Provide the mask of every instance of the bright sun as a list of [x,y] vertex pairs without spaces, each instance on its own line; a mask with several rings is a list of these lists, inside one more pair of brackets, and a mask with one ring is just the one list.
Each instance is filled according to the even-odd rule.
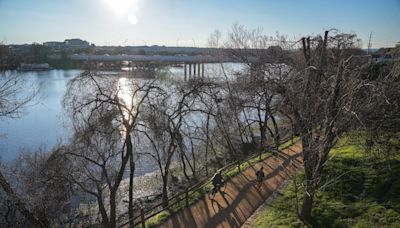
[[132,0],[105,0],[105,1],[114,13],[120,16],[121,15],[126,14],[134,5],[134,1]]
[[136,15],[134,14],[136,13],[130,13],[128,16],[128,22],[133,25],[136,25],[138,23],[138,19]]
[[137,16],[135,12],[137,11],[136,5],[137,1],[135,0],[104,0],[110,8],[117,16],[122,17],[127,17],[128,22],[133,25],[135,25],[139,22]]

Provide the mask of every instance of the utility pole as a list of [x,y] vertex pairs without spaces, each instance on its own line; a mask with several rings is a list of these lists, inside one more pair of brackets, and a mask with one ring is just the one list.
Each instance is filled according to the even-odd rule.
[[368,46],[367,53],[368,54],[370,54],[371,44],[372,37],[372,33],[371,31],[369,38]]

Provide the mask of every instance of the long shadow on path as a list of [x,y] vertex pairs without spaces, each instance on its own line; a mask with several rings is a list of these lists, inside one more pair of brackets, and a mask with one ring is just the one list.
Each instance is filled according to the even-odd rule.
[[[209,200],[206,195],[196,203],[185,209],[180,211],[173,215],[159,227],[240,227],[253,212],[290,176],[293,176],[300,167],[301,159],[301,145],[296,144],[289,148],[256,164],[254,167],[249,167],[236,176],[230,179],[225,190],[226,194],[218,194],[213,200]],[[268,165],[270,171],[266,173],[265,181],[261,190],[257,189],[254,182],[255,174],[254,169],[261,166]]]

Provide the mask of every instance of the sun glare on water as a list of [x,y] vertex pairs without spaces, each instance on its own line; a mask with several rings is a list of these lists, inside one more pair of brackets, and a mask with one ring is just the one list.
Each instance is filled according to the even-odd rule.
[[132,83],[132,81],[124,77],[122,77],[118,79],[117,87],[118,85],[118,97],[121,101],[123,105],[122,104],[123,109],[122,107],[123,114],[125,118],[131,120],[130,114],[131,116],[132,114],[129,110],[135,105],[136,101],[136,96],[135,98],[134,93],[131,89]]
[[135,25],[138,23],[138,18],[136,14],[137,8],[137,0],[104,0],[107,4],[108,7],[119,17],[126,17],[127,20],[130,24]]

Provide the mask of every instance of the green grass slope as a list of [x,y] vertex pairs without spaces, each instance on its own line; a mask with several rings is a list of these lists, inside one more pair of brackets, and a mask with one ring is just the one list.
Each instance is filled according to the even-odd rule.
[[[362,146],[355,145],[346,140],[341,140],[338,146],[331,153],[331,158],[324,170],[321,185],[321,189],[316,194],[313,212],[313,221],[311,225],[314,227],[400,227],[400,156],[394,156],[390,159],[368,155]],[[297,219],[296,212],[296,192],[293,180],[277,199],[276,198],[272,204],[264,209],[251,224],[251,227],[303,227],[303,224]],[[303,189],[301,184],[304,179],[304,175],[300,173],[296,179],[297,187],[297,196],[300,208]]]

